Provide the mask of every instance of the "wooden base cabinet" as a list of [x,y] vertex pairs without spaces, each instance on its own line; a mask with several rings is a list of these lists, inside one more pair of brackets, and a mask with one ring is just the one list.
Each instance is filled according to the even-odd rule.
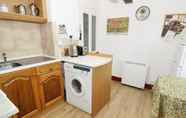
[[64,100],[64,82],[62,74],[61,65],[61,63],[52,63],[54,64],[50,64],[38,67],[23,70],[5,74],[0,75],[0,89],[2,89],[10,100],[16,105],[19,110],[19,114],[16,114],[15,118],[31,118],[33,114],[34,114],[41,111],[41,110],[45,108],[49,105],[57,101],[58,100]]
[[7,74],[2,76],[0,76],[0,89],[2,89],[6,94],[11,101],[18,107],[19,111],[20,112],[16,115],[19,117],[28,117],[37,112],[40,110],[40,104],[39,97],[37,91],[38,88],[37,83],[37,77],[35,76],[36,72],[34,69],[27,69],[29,70],[20,71],[12,73]]
[[42,76],[40,76],[40,79],[44,80],[40,82],[40,89],[41,97],[42,105],[44,108],[60,99],[63,100],[64,100],[64,87],[63,83],[64,84],[60,71],[58,72],[56,72]]
[[43,109],[55,102],[59,100],[64,100],[64,80],[62,75],[61,64],[59,63],[55,63],[53,64],[42,66],[37,68],[38,73],[40,74],[39,76],[40,84],[39,82],[40,93],[40,97]]
[[111,82],[112,66],[112,62],[109,63],[104,65],[93,69],[93,86],[92,84],[93,88],[92,103],[92,115],[93,117],[96,116],[97,113],[110,101],[111,93]]

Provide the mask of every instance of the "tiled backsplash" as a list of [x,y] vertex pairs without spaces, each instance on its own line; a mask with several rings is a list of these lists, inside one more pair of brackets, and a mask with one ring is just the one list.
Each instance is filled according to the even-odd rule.
[[24,56],[37,55],[43,54],[42,45],[41,34],[40,29],[40,25],[38,24],[26,23],[10,21],[0,21],[0,56],[2,52],[4,52],[8,54],[6,55],[10,58],[15,58]]
[[54,47],[55,49],[54,44],[54,36],[53,25],[50,21],[49,23],[43,24],[41,27],[41,31],[42,41],[43,53],[47,55],[53,56],[55,55],[54,51],[55,53],[54,49],[55,51]]

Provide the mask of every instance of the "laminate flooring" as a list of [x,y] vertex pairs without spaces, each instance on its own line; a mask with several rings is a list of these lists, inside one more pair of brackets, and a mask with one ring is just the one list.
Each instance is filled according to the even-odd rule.
[[[123,85],[122,86],[119,82],[113,81],[111,83],[111,99],[109,103],[97,114],[95,118],[150,118],[150,115],[152,107],[152,91],[150,90],[142,90],[127,86]],[[34,118],[90,118],[92,117],[88,114],[75,107],[72,106],[65,102],[59,102],[54,105],[51,106],[47,109],[41,113],[40,113],[36,115],[32,117]]]

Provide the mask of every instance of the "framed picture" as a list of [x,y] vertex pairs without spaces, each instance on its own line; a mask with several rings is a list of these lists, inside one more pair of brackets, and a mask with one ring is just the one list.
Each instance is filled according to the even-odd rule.
[[166,15],[165,18],[162,32],[161,37],[167,39],[165,40],[176,39],[181,39],[181,40],[186,38],[186,14],[169,14],[171,15]]
[[107,20],[107,32],[110,33],[128,33],[129,21],[129,17],[122,17],[118,18],[111,18]]

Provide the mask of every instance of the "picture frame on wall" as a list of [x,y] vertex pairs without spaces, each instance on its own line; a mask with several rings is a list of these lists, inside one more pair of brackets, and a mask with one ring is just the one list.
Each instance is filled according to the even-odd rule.
[[129,17],[121,17],[119,18],[111,18],[107,19],[107,33],[124,33],[124,34],[128,33],[129,25]]
[[162,29],[161,37],[165,39],[166,40],[170,40],[174,39],[179,40],[184,40],[186,37],[186,14],[168,14],[170,15],[166,15],[165,18],[163,26],[163,31]]

